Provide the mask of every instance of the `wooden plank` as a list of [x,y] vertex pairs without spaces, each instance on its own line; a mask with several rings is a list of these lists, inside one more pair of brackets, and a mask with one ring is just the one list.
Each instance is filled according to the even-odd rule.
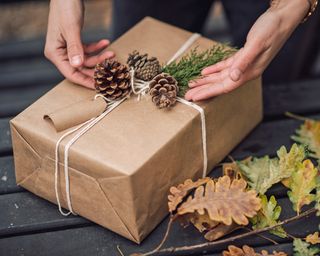
[[308,113],[311,114],[320,113],[320,102],[319,98],[320,92],[320,80],[306,80],[306,81],[284,84],[273,85],[275,86],[269,85],[264,87],[264,96],[265,116],[270,117],[280,117],[284,112],[288,111],[296,113],[304,114]]
[[12,235],[16,235],[20,233],[41,231],[53,228],[63,228],[76,227],[86,225],[92,225],[90,221],[78,216],[70,216],[66,217],[62,216],[58,210],[57,206],[28,192],[23,192],[19,193],[0,195],[0,207],[1,211],[0,220],[0,237]]
[[4,119],[0,119],[0,156],[12,154],[12,150],[11,137],[9,123],[10,118],[2,118]]
[[[39,57],[43,56],[43,52],[45,43],[45,38],[41,37],[34,39],[28,40],[14,41],[10,42],[0,43],[0,62],[6,61],[14,59],[23,59],[30,58]],[[83,43],[91,42],[99,40],[103,38],[109,38],[110,36],[108,31],[104,28],[93,29],[95,30],[83,31]]]
[[[119,245],[122,252],[127,256],[131,253],[150,250],[154,248],[159,241],[146,241],[141,245],[136,245],[118,238],[119,237],[100,227],[87,227],[85,228],[77,228],[69,230],[60,230],[35,234],[26,235],[17,237],[12,237],[0,240],[0,253],[7,256],[26,255],[24,256],[39,255],[53,256],[60,255],[69,255],[86,256],[90,255],[99,256],[119,256],[116,246]],[[289,256],[292,255],[292,243],[283,243],[285,244],[273,245],[266,245],[261,247],[257,247],[257,250],[265,249],[271,252],[275,250],[287,252]],[[220,252],[226,248],[226,246],[221,246],[215,251],[219,251],[219,253],[205,254],[209,256],[221,256]],[[178,233],[178,239],[183,237],[183,233]],[[200,254],[196,252],[195,256],[199,256]],[[192,255],[185,253],[183,256]],[[130,248],[128,248],[128,244],[130,244]],[[179,255],[177,254],[169,254],[172,255]]]
[[[13,87],[19,87],[20,93],[27,89],[29,90],[36,89],[35,87],[44,85],[45,84],[56,84],[63,79],[63,77],[53,64],[48,61],[42,57],[43,58],[38,58],[23,60],[15,60],[1,63],[0,68],[2,71],[0,75],[0,89],[4,88],[8,90],[11,89],[14,91],[17,90]],[[32,103],[32,101],[29,102]]]
[[[3,235],[12,234],[24,231],[26,226],[32,230],[38,230],[38,227],[43,229],[47,228],[46,223],[55,223],[59,226],[63,222],[68,221],[60,215],[58,211],[57,206],[26,191],[22,188],[16,185],[14,172],[13,161],[12,157],[6,157],[4,158],[0,158],[0,207],[1,211],[0,220],[0,236]],[[269,191],[278,198],[286,197],[286,190],[282,185],[278,184]],[[30,219],[27,217],[31,214],[40,217],[35,219]],[[213,172],[214,177],[220,176],[221,172]],[[17,220],[22,223],[14,223],[11,225],[12,220]],[[39,218],[43,222],[44,223],[39,226]],[[7,228],[10,225],[12,226],[8,231]],[[16,210],[12,207],[16,205]],[[17,192],[23,192],[21,193],[15,193]]]
[[[117,255],[116,248],[118,244],[126,255],[135,252],[145,252],[155,247],[161,239],[165,231],[167,223],[167,219],[159,225],[149,237],[139,246],[121,237],[110,231],[96,225],[87,227],[58,230],[51,225],[49,231],[47,228],[40,233],[33,234],[34,230],[38,228],[42,225],[42,221],[48,222],[42,219],[41,213],[45,207],[48,216],[54,215],[47,205],[35,205],[35,209],[29,208],[28,219],[28,223],[21,223],[21,219],[27,219],[24,215],[17,216],[14,212],[9,216],[5,215],[3,224],[2,217],[0,223],[4,227],[13,223],[12,228],[16,229],[13,235],[0,239],[0,248],[6,248],[6,255],[17,255],[17,252],[23,252],[27,255],[40,255],[45,252],[45,255],[58,255],[64,252],[63,255],[103,255]],[[168,241],[165,247],[189,245],[201,243],[205,241],[197,231],[191,226],[184,230],[177,222],[173,227]],[[310,233],[318,230],[319,218],[311,215],[308,219],[304,219],[290,224],[285,227],[286,231],[294,236],[303,237]],[[271,245],[270,242],[257,236],[253,236],[235,242],[236,246],[246,244],[253,246],[264,246]],[[282,219],[295,215],[291,209],[291,204],[287,198],[278,200],[283,209]],[[21,234],[16,232],[23,230],[15,226],[18,221],[20,225],[32,226],[34,222],[38,225],[32,228],[32,234],[27,228]],[[289,243],[291,239],[282,239],[265,233],[267,237],[271,238],[280,243]],[[225,248],[225,246],[216,246],[206,252],[219,252]],[[202,250],[194,250],[192,254],[197,255],[202,254]],[[11,205],[11,211],[20,210]],[[14,221],[10,222],[13,217]],[[186,253],[181,254],[186,256]]]
[[[272,156],[276,156],[276,151],[283,145],[288,148],[294,143],[289,137],[294,134],[295,130],[304,122],[299,121],[289,118],[286,119],[268,122],[263,122],[238,145],[230,154],[232,156],[237,159],[241,159],[245,158],[250,155],[257,156],[263,156],[268,154]],[[316,115],[308,116],[320,121],[320,114]]]
[[0,195],[4,194],[13,193],[24,191],[25,190],[16,185],[13,157],[11,156],[7,156],[9,157],[1,157],[0,160]]
[[53,84],[45,84],[47,85],[40,86],[33,88],[25,88],[25,89],[17,87],[12,88],[8,89],[1,89],[0,100],[0,118],[4,118],[17,115],[19,113],[29,106],[33,102],[36,100],[53,87]]

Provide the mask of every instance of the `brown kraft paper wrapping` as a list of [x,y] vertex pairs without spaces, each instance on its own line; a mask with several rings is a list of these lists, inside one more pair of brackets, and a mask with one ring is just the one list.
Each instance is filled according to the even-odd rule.
[[[75,212],[137,243],[141,242],[167,214],[167,196],[170,186],[183,182],[187,178],[197,179],[201,177],[203,164],[200,113],[191,107],[178,103],[171,111],[158,110],[151,101],[150,96],[145,96],[139,102],[134,96],[125,101],[82,136],[70,149],[69,163],[70,188],[72,205]],[[11,123],[17,183],[35,194],[56,204],[54,188],[54,151],[57,140],[67,131],[57,132],[51,123],[44,120],[42,116],[94,97],[94,91],[75,85],[65,80],[12,120]],[[261,81],[257,79],[246,84],[232,92],[198,104],[204,109],[206,118],[208,161],[209,171],[229,153],[262,119],[262,104]],[[191,35],[191,33],[150,18],[146,18],[112,44],[110,48],[116,53],[118,60],[124,63],[129,53],[135,50],[158,57],[161,63],[167,62]],[[62,151],[68,140],[64,140],[60,149],[59,188],[63,207],[66,207],[64,184]],[[198,45],[201,50],[211,47],[214,42],[205,38],[199,38],[192,47]],[[82,113],[84,106],[78,103],[78,113]]]
[[[49,114],[44,114],[44,119],[48,120],[52,123],[55,128],[57,132],[59,132],[77,125],[81,124],[86,121],[101,114],[105,110],[107,105],[104,99],[100,97],[95,98],[97,99],[91,98],[87,99],[74,103],[69,106],[67,106]],[[81,112],[78,110],[81,109]]]

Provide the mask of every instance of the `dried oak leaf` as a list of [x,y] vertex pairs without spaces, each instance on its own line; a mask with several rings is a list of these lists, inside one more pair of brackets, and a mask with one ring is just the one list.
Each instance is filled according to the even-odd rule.
[[293,173],[290,179],[289,186],[290,190],[288,193],[289,198],[293,204],[293,209],[299,214],[301,209],[304,205],[308,205],[316,199],[316,195],[311,193],[317,186],[317,178],[318,170],[316,169],[311,161],[307,159],[302,162],[299,166],[297,170]]
[[309,243],[302,241],[302,239],[294,239],[293,243],[294,255],[295,256],[316,256],[320,252],[320,248],[316,247],[311,247]]
[[260,194],[264,194],[272,185],[277,183],[291,176],[296,169],[298,164],[300,164],[305,157],[305,152],[304,147],[293,144],[289,152],[288,153],[286,149],[283,145],[277,152],[278,158],[269,158],[269,156],[265,156],[261,158],[249,158],[242,161],[237,162],[240,168],[242,175],[246,177],[248,183],[251,188],[256,190]]
[[[252,228],[255,229],[261,229],[267,227],[273,226],[277,224],[281,213],[281,206],[277,205],[277,202],[274,196],[270,196],[269,202],[267,196],[263,195],[259,197],[261,198],[261,204],[262,206],[257,215],[250,219],[253,225]],[[271,233],[282,238],[288,237],[284,229],[280,226],[279,226],[270,231],[270,233]]]
[[233,222],[231,225],[226,225],[222,223],[220,223],[215,227],[207,232],[204,237],[209,241],[214,241],[242,227]]
[[246,245],[245,245],[241,248],[231,245],[232,246],[228,246],[228,251],[223,251],[222,255],[225,256],[287,256],[287,254],[283,252],[277,252],[275,251],[271,254],[270,254],[265,250],[261,251],[261,253],[257,253],[254,249]]
[[183,184],[179,184],[177,187],[174,186],[170,188],[170,191],[171,195],[168,195],[168,200],[169,200],[168,204],[169,210],[171,213],[176,210],[177,206],[182,202],[184,198],[191,190],[196,188],[204,184],[205,184],[211,180],[211,178],[207,177],[205,177],[194,182],[190,179],[187,179]]
[[285,146],[281,146],[279,150],[277,151],[277,155],[279,159],[279,168],[282,169],[282,172],[284,176],[290,176],[294,172],[298,165],[300,163],[304,160],[306,156],[305,152],[305,148],[294,143],[288,152]]
[[235,179],[239,179],[242,178],[241,171],[237,163],[238,162],[232,161],[234,162],[227,163],[223,163],[222,167],[223,173],[223,175],[229,176],[231,180]]
[[272,185],[278,182],[283,178],[279,171],[279,164],[278,159],[270,159],[269,156],[265,156],[261,158],[251,158],[250,161],[246,160],[247,161],[239,161],[237,162],[241,170],[242,175],[246,178],[250,187],[255,190],[260,194],[264,194]]
[[311,119],[307,119],[300,127],[297,131],[296,129],[296,135],[291,136],[292,139],[297,142],[307,146],[308,148],[312,153],[309,154],[310,157],[313,157],[317,159],[320,159],[320,121],[313,120]]
[[283,174],[284,179],[282,180],[283,186],[284,184],[287,188],[289,185],[289,177],[291,177],[292,173],[296,170],[301,162],[305,159],[306,155],[305,151],[305,147],[301,146],[299,146],[295,143],[294,143],[291,148],[289,152],[287,152],[286,148],[283,146],[277,151],[277,155],[279,159],[279,167],[281,171]]
[[183,227],[187,227],[191,222],[195,227],[198,230],[202,233],[208,231],[204,236],[206,240],[212,241],[216,240],[228,234],[241,227],[233,222],[231,225],[226,225],[222,223],[215,221],[211,220],[206,211],[205,214],[201,215],[197,212],[192,212],[194,213],[191,213],[180,216],[179,220]]
[[190,222],[201,232],[201,233],[205,231],[210,230],[214,228],[218,225],[219,225],[219,222],[211,220],[207,213],[200,215],[200,214],[196,212],[197,213],[187,214],[185,217],[184,221],[191,223]]
[[211,180],[204,185],[199,186],[195,191],[194,196],[190,195],[187,200],[178,207],[177,212],[180,215],[196,212],[202,215],[207,211],[210,219],[227,225],[231,225],[233,221],[240,225],[248,225],[248,218],[251,218],[256,215],[261,206],[260,198],[259,198],[254,190],[246,190],[247,184],[245,180],[241,179],[232,181],[228,176],[222,176],[217,181]]
[[316,233],[310,234],[305,238],[306,242],[307,242],[313,245],[318,244],[320,244],[320,241],[319,232],[314,232]]

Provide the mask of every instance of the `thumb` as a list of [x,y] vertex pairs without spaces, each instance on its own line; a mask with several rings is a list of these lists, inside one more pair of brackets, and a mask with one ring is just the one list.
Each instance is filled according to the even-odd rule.
[[235,82],[239,81],[243,76],[246,71],[251,64],[252,64],[259,53],[258,51],[251,47],[249,47],[245,45],[235,56],[234,61],[230,68],[229,75],[230,78]]
[[83,46],[81,40],[80,31],[78,31],[69,34],[66,41],[67,41],[67,51],[70,64],[70,65],[74,67],[81,67],[84,61],[84,53]]

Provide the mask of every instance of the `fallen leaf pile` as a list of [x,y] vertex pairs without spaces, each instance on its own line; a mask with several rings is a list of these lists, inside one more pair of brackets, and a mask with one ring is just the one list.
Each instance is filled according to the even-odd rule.
[[[250,220],[253,230],[259,230],[270,227],[270,233],[282,238],[291,237],[281,226],[273,227],[280,223],[281,207],[273,195],[268,198],[265,194],[274,184],[281,183],[288,188],[288,196],[297,215],[301,213],[302,207],[314,203],[314,207],[317,211],[317,215],[320,216],[320,175],[318,169],[308,157],[318,159],[320,167],[320,121],[305,119],[305,121],[291,138],[300,144],[293,144],[289,151],[283,146],[276,152],[278,156],[249,157],[241,161],[235,161],[223,164],[223,176],[217,179],[207,177],[196,181],[188,180],[177,186],[171,187],[168,199],[169,210],[174,219],[178,219],[186,226],[191,224],[202,233],[207,240],[212,241],[216,240],[238,228],[243,228],[248,225]],[[293,238],[293,244],[294,256],[313,256],[320,255],[320,241],[319,232],[315,232],[303,239]],[[271,254],[264,250],[259,253],[252,248],[246,245],[241,248],[231,245],[221,254],[225,256],[287,256],[285,252],[275,252]]]

